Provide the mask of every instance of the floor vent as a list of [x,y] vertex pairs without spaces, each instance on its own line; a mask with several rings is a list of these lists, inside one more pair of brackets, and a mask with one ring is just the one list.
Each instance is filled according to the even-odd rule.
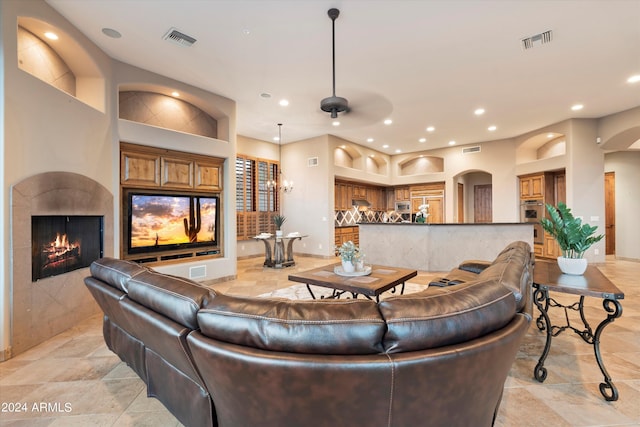
[[308,167],[311,167],[318,166],[318,157],[311,157],[313,158],[308,158]]
[[206,266],[202,265],[202,266],[189,267],[189,278],[191,279],[195,279],[206,278]]
[[172,28],[164,35],[163,40],[167,40],[185,47],[189,47],[193,45],[197,40],[194,38],[183,33],[182,33],[174,28]]
[[462,149],[462,153],[464,154],[477,153],[481,151],[481,147],[479,146],[474,146],[472,147],[467,147]]
[[549,30],[542,33],[533,35],[529,37],[521,39],[521,45],[523,50],[527,50],[532,48],[538,45],[549,43],[552,41],[552,32],[553,31]]

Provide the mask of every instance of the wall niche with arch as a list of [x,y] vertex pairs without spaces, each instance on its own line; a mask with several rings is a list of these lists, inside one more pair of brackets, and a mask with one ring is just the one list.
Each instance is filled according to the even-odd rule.
[[444,160],[442,157],[421,155],[417,155],[406,159],[398,164],[398,175],[403,176],[423,174],[444,172]]
[[186,101],[160,93],[141,90],[120,90],[119,95],[119,118],[143,124],[185,133],[218,139],[218,124],[216,119],[198,107]]
[[[105,113],[105,80],[96,63],[77,41],[60,29],[46,22],[30,17],[18,17],[17,38],[18,67],[22,70],[55,88],[62,91],[97,110]],[[51,35],[52,39],[47,38],[47,34]]]
[[547,159],[554,157],[562,156],[566,154],[566,137],[564,134],[555,132],[545,132],[535,135],[524,141],[516,150],[516,156],[518,164]]
[[346,144],[341,144],[334,149],[334,164],[335,166],[359,170],[372,174],[381,175],[386,175],[388,172],[389,164],[387,159],[380,155],[374,154],[364,155],[356,145]]

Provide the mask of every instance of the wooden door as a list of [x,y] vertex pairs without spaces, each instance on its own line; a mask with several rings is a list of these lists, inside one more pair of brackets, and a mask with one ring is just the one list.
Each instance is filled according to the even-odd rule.
[[615,254],[615,176],[615,172],[607,172],[605,175],[605,254],[610,255]]
[[478,185],[474,186],[474,223],[488,223],[492,222],[492,184],[487,184],[485,185]]
[[462,183],[458,183],[457,186],[457,222],[460,223],[464,223],[464,186]]

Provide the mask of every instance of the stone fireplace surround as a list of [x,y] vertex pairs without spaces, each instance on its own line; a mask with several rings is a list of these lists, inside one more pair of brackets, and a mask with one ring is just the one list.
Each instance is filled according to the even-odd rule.
[[47,172],[30,177],[13,186],[11,194],[11,256],[12,272],[11,295],[11,349],[5,358],[10,358],[72,327],[80,321],[100,312],[99,308],[84,285],[83,280],[89,273],[87,268],[31,282],[31,215],[103,215],[103,226],[104,256],[113,256],[114,222],[113,196],[104,186],[85,176],[67,172]]

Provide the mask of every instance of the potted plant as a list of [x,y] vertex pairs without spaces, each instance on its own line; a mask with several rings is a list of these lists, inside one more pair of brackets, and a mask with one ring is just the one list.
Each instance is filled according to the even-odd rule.
[[583,274],[587,267],[587,260],[583,257],[586,250],[592,245],[602,239],[604,235],[594,235],[597,227],[582,223],[581,218],[575,218],[565,203],[559,202],[557,207],[546,203],[546,208],[549,214],[550,218],[542,218],[540,222],[543,229],[553,237],[558,243],[562,252],[562,256],[558,258],[558,264],[563,273],[577,275]]
[[344,272],[349,273],[354,272],[356,267],[356,263],[359,257],[359,253],[360,251],[357,245],[356,245],[351,241],[346,241],[341,246],[336,248],[337,251],[341,258],[343,270]]
[[286,217],[282,215],[278,214],[277,214],[272,217],[273,222],[276,227],[276,236],[280,238],[283,234],[283,233],[281,228],[285,221],[286,221]]

